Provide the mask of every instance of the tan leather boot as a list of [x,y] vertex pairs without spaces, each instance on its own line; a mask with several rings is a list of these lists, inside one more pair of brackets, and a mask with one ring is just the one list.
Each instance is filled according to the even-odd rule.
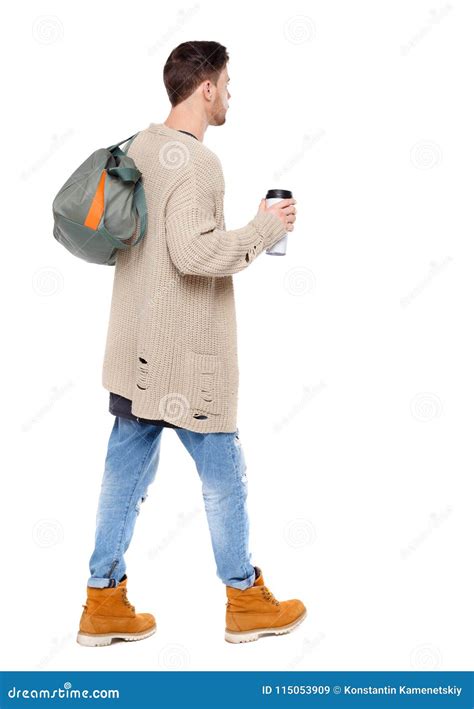
[[87,587],[87,601],[83,608],[77,640],[79,644],[87,646],[99,646],[110,645],[113,638],[119,638],[125,640],[140,640],[148,637],[156,631],[156,625],[154,615],[147,613],[136,614],[134,607],[127,598],[127,577],[114,588],[99,588]]
[[307,613],[306,608],[300,600],[294,599],[283,601],[278,601],[266,586],[260,568],[255,566],[256,578],[253,586],[243,590],[226,585],[227,594],[225,640],[232,643],[238,643],[256,640],[263,635],[278,635],[290,632],[303,621]]

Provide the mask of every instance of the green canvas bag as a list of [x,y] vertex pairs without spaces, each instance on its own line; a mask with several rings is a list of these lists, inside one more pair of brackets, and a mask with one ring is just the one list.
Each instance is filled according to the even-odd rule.
[[[118,251],[135,246],[141,241],[146,232],[147,224],[147,209],[141,174],[134,162],[127,154],[131,143],[138,133],[127,139],[107,148],[101,148],[92,153],[69,178],[59,191],[53,201],[54,238],[74,255],[90,263],[115,265]],[[124,244],[133,235],[137,225],[137,218],[141,225],[137,239],[131,244]],[[119,146],[130,140],[126,149],[122,150]]]

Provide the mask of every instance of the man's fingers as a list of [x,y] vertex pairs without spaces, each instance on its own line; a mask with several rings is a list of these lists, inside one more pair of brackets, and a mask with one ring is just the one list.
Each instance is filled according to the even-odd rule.
[[294,198],[289,198],[281,200],[273,205],[274,206],[280,209],[284,208],[288,206],[293,205],[297,202]]
[[266,207],[266,198],[262,198],[259,207],[259,211],[271,211],[281,219],[290,230],[293,230],[293,226],[296,216],[296,206],[295,208],[296,200],[293,198],[281,199],[270,207]]

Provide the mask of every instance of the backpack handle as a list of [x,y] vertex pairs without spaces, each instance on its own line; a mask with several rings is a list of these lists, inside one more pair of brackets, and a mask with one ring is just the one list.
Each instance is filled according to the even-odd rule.
[[130,146],[130,145],[126,148],[125,152],[120,150],[119,146],[134,138],[139,134],[137,133],[118,143],[112,145],[107,148],[108,151],[113,152],[116,148],[119,153],[121,153],[126,154]]
[[[147,209],[143,186],[140,180],[141,174],[138,170],[134,170],[130,168],[113,167],[106,170],[110,174],[115,175],[124,181],[130,181],[135,182],[133,197],[133,203],[137,214],[140,219],[140,230],[138,238],[128,246],[136,246],[144,237],[147,227]],[[107,148],[112,154],[121,156],[126,155],[132,141],[139,134],[137,133],[122,141]],[[111,234],[102,226],[99,230],[111,239],[119,249],[125,249],[129,247]],[[126,147],[125,151],[122,151],[119,146],[128,141],[131,143]]]
[[129,167],[119,167],[115,166],[110,168],[106,168],[107,173],[112,176],[116,176],[124,182],[131,182],[135,183],[141,178],[141,173],[138,169]]
[[135,242],[131,243],[130,246],[134,246],[139,243],[145,234],[147,227],[147,209],[143,186],[141,182],[136,182],[134,189],[134,204],[137,214],[140,219],[140,232],[138,237]]

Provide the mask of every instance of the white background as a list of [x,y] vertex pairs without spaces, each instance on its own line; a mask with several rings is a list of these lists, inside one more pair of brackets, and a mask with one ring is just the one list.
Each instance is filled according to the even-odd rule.
[[[169,5],[143,2],[22,3],[4,23],[3,168],[4,174],[2,303],[4,324],[2,414],[2,669],[257,670],[472,670],[473,311],[472,127],[473,5],[459,0],[262,2],[243,5],[207,1]],[[138,611],[154,612],[159,630],[151,639],[89,650],[75,643],[94,541],[95,515],[108,438],[113,422],[100,378],[114,269],[82,263],[59,246],[52,236],[52,199],[68,177],[93,150],[122,140],[168,115],[169,105],[162,81],[163,64],[176,44],[195,39],[219,41],[228,48],[231,100],[225,126],[208,129],[204,141],[222,160],[226,182],[226,225],[229,230],[249,223],[268,187],[294,190],[299,216],[285,258],[262,256],[234,278],[238,318],[240,371],[239,426],[248,467],[252,559],[278,599],[301,597],[308,609],[308,619],[293,633],[236,646],[224,642],[225,589],[216,574],[197,470],[173,431],[164,429],[158,474],[142,509],[126,559],[130,599]]]

